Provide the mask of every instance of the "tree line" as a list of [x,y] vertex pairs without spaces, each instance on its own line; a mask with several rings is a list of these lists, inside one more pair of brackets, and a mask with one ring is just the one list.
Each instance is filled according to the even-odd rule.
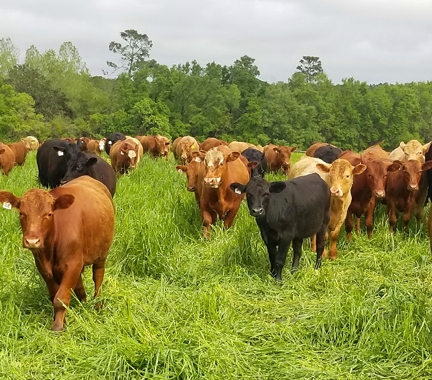
[[315,141],[324,141],[346,149],[361,150],[379,141],[386,149],[393,149],[401,141],[416,139],[426,142],[432,140],[431,122],[432,118],[432,82],[424,82],[370,85],[352,78],[343,79],[341,84],[334,84],[325,74],[319,57],[303,56],[293,75],[284,82],[268,83],[259,79],[260,72],[253,58],[244,55],[228,66],[213,62],[202,65],[194,61],[169,67],[149,58],[153,43],[146,35],[130,29],[121,33],[122,42],[112,41],[108,46],[119,62],[106,62],[117,77],[92,76],[73,44],[69,42],[63,43],[58,52],[51,50],[42,53],[33,45],[27,49],[22,63],[19,59],[19,53],[9,38],[0,39],[0,140],[10,141],[31,133],[42,140],[52,137],[71,136],[101,137],[117,131],[132,135],[162,134],[173,139],[179,136],[192,135],[202,140],[210,136],[230,141],[239,140],[264,145],[270,143],[296,146],[304,150]]

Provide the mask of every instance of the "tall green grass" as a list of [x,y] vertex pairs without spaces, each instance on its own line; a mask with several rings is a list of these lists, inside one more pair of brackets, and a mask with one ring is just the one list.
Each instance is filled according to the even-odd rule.
[[[389,234],[384,208],[378,209],[373,237],[369,241],[364,232],[348,244],[343,232],[340,237],[338,259],[333,262],[324,260],[321,270],[313,270],[314,254],[310,250],[309,242],[305,242],[299,271],[293,276],[289,272],[291,255],[290,251],[282,283],[277,283],[269,274],[268,256],[254,220],[248,213],[246,203],[242,205],[233,228],[225,231],[219,222],[212,230],[210,240],[202,237],[200,216],[193,194],[186,191],[185,176],[175,171],[174,161],[155,160],[145,157],[136,171],[120,178],[114,201],[116,208],[116,230],[102,289],[103,310],[95,311],[93,299],[83,304],[74,299],[67,314],[67,329],[59,335],[50,331],[53,312],[44,283],[36,270],[31,253],[21,247],[21,234],[16,211],[1,210],[0,281],[0,377],[14,379],[277,379],[432,379],[431,351],[432,347],[432,263],[425,224],[412,223],[409,235],[399,231],[393,235]],[[37,186],[35,158],[32,153],[23,167],[14,168],[9,177],[0,176],[0,187],[21,195],[29,188]],[[83,275],[89,295],[92,288],[91,272],[88,268]],[[283,178],[272,174],[271,179]]]

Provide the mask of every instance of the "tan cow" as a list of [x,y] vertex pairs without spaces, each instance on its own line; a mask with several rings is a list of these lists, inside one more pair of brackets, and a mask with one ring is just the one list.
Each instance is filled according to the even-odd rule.
[[33,136],[28,136],[20,140],[25,143],[27,150],[37,150],[39,147],[39,142],[37,138]]
[[389,159],[394,160],[392,161],[398,160],[402,162],[405,162],[412,159],[418,160],[421,164],[425,162],[424,154],[428,151],[431,142],[423,145],[418,140],[412,140],[407,143],[401,142],[400,145],[389,154]]
[[189,163],[193,159],[192,152],[199,152],[199,145],[198,141],[194,138],[190,136],[185,136],[175,140],[173,144],[173,151],[175,159],[185,164]]
[[246,142],[233,141],[228,144],[228,148],[232,150],[233,151],[237,151],[241,153],[242,152],[248,148],[255,148],[256,150],[256,146],[250,143]]
[[[330,233],[329,258],[333,260],[337,258],[337,251],[336,242],[338,238],[341,226],[344,222],[352,199],[351,192],[354,176],[361,174],[366,169],[366,165],[360,164],[354,166],[344,159],[337,159],[331,165],[317,158],[305,156],[300,160],[294,164],[291,170],[290,178],[294,178],[300,176],[315,173],[319,174],[323,180],[327,183],[330,189],[331,196],[330,211],[330,220],[328,228]],[[315,250],[314,242],[313,238],[313,250]]]

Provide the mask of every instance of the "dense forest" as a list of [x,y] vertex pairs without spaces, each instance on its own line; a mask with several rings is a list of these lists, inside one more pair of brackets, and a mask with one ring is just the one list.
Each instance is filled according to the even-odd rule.
[[259,79],[260,72],[252,57],[242,56],[229,67],[212,62],[202,66],[195,61],[168,67],[151,59],[152,42],[146,34],[141,34],[134,30],[120,32],[121,42],[113,41],[106,46],[113,54],[113,62],[107,62],[107,76],[92,76],[73,44],[67,41],[61,45],[58,52],[51,50],[42,53],[34,46],[29,47],[20,62],[20,55],[10,38],[0,39],[0,139],[8,141],[30,134],[42,140],[50,137],[71,136],[103,137],[116,130],[135,135],[160,133],[173,139],[181,135],[192,135],[201,140],[211,135],[228,141],[241,140],[263,145],[270,143],[293,145],[303,150],[316,141],[325,141],[347,149],[360,150],[381,140],[387,150],[396,147],[400,141],[415,139],[425,142],[432,140],[432,82],[372,85],[350,78],[343,79],[341,84],[333,84],[324,71],[319,57],[303,56],[294,74],[284,82],[268,83]]

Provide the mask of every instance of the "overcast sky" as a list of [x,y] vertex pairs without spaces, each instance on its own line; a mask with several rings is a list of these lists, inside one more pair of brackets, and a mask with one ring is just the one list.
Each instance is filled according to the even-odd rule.
[[107,69],[106,60],[116,61],[116,55],[108,50],[110,41],[123,42],[119,33],[130,28],[146,34],[153,43],[149,58],[168,66],[195,60],[202,65],[213,62],[228,66],[244,55],[254,58],[262,80],[269,82],[286,81],[295,72],[301,58],[306,55],[319,56],[324,71],[336,85],[341,79],[351,77],[371,84],[384,82],[395,83],[432,80],[432,0],[172,0],[0,0],[0,38],[10,38],[23,55],[28,47],[35,45],[41,53],[49,49],[58,50],[62,42],[71,41],[93,75],[102,75],[102,70]]

